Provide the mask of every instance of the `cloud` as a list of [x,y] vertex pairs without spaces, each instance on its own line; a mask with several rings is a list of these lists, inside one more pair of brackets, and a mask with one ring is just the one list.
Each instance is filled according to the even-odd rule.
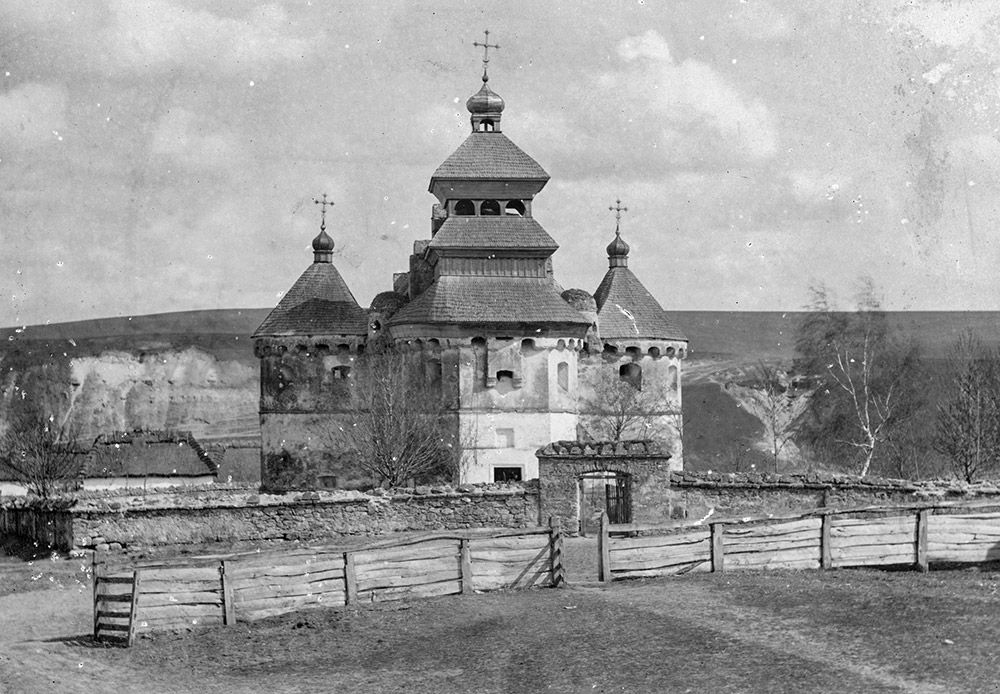
[[111,51],[132,66],[147,67],[167,66],[200,61],[227,68],[250,67],[262,63],[300,59],[313,51],[315,44],[313,40],[295,38],[287,33],[288,17],[283,7],[272,4],[258,6],[241,18],[220,17],[206,10],[193,10],[178,6],[164,0],[148,0],[141,2],[119,0],[111,5],[113,21],[107,33],[108,45]]
[[630,97],[637,106],[643,102],[664,123],[661,138],[668,146],[676,145],[678,137],[704,139],[706,135],[724,140],[724,144],[737,149],[752,158],[763,159],[774,155],[777,148],[777,135],[772,116],[763,101],[747,99],[709,64],[690,58],[678,63],[672,58],[667,42],[656,32],[651,30],[640,36],[626,38],[618,44],[618,55],[628,65],[625,75],[609,75],[602,79],[604,86],[609,87],[625,84]]
[[787,16],[765,0],[741,0],[739,7],[732,13],[731,17],[737,32],[751,39],[758,40],[773,40],[788,37],[793,32],[793,27]]
[[104,3],[69,3],[58,0],[47,0],[39,4],[27,2],[0,6],[0,12],[8,23],[19,30],[14,40],[29,44],[30,37],[44,37],[44,44],[56,47],[45,54],[47,69],[53,62],[62,64],[65,69],[103,74],[144,73],[182,68],[199,68],[213,73],[265,68],[280,63],[298,61],[313,55],[322,47],[326,37],[324,30],[311,30],[308,36],[300,36],[284,8],[279,4],[246,5],[248,9],[240,11],[216,9],[222,4],[206,3],[207,9],[198,9],[167,0],[109,0]]
[[[968,2],[956,3],[927,3],[917,6],[907,3],[904,9],[895,8],[896,26],[904,30],[916,31],[928,40],[939,46],[957,48],[969,45],[974,45],[996,51],[996,47],[989,45],[995,41],[996,20],[1000,17],[1000,9],[994,0],[973,0]],[[990,24],[993,24],[994,38],[992,42],[985,34],[989,33]]]
[[152,153],[171,157],[177,161],[188,166],[201,167],[231,166],[235,155],[239,153],[238,144],[231,135],[209,132],[194,113],[184,108],[173,107],[159,119],[155,126],[152,137],[151,148]]
[[36,83],[24,83],[0,95],[0,142],[6,148],[17,150],[31,149],[46,144],[58,141],[60,137],[59,133],[65,126],[66,119],[67,95],[66,90],[61,86]]

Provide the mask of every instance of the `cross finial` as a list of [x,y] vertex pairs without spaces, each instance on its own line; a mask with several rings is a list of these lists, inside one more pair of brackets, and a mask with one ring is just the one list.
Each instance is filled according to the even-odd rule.
[[489,30],[484,30],[485,38],[483,43],[476,41],[472,44],[477,47],[482,47],[484,50],[483,63],[484,71],[482,79],[484,83],[488,81],[487,69],[489,60],[489,48],[500,49],[499,45],[489,43]]
[[616,235],[620,235],[620,224],[621,214],[628,211],[628,208],[621,206],[621,200],[616,198],[616,203],[614,207],[609,206],[609,210],[615,212],[616,224]]
[[317,199],[313,199],[313,202],[322,206],[321,219],[321,231],[325,231],[325,220],[326,210],[327,206],[332,207],[335,203],[331,201],[327,201],[327,194],[323,192],[322,196],[322,200]]

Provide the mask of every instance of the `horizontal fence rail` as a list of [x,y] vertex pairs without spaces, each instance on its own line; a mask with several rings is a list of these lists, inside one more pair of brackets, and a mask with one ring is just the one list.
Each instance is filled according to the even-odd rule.
[[499,589],[520,589],[536,586],[558,586],[564,582],[561,532],[557,526],[520,529],[481,529],[427,533],[372,543],[346,551],[331,546],[193,558],[168,562],[116,566],[94,559],[94,638],[130,646],[137,633],[216,624],[227,625],[312,608],[430,597]]
[[975,505],[942,503],[937,505],[885,506],[844,509],[820,509],[795,516],[722,520],[702,525],[647,527],[608,524],[606,515],[602,515],[598,546],[600,579],[606,581],[624,578],[676,575],[694,572],[758,569],[808,569],[900,565],[910,564],[925,572],[931,563],[979,563],[1000,560],[1000,503],[995,502]]

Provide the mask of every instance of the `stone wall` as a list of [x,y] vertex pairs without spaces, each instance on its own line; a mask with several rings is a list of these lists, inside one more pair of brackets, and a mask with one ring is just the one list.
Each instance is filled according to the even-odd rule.
[[[489,484],[485,485],[426,487],[404,490],[376,490],[366,493],[339,490],[268,494],[246,489],[171,490],[163,493],[84,495],[62,512],[71,521],[71,532],[67,532],[64,518],[61,533],[52,536],[59,548],[131,549],[206,543],[255,543],[282,540],[299,540],[324,543],[346,536],[378,535],[391,532],[482,527],[526,527],[539,525],[537,485],[531,484]],[[21,520],[22,528],[43,527],[51,511],[35,503],[35,521]],[[31,504],[26,502],[19,515],[27,518]],[[0,518],[10,513],[7,509],[0,509]]]
[[537,452],[539,462],[540,518],[557,518],[566,533],[575,533],[586,521],[587,510],[581,506],[581,479],[590,473],[618,473],[628,476],[629,482],[631,522],[646,524],[662,524],[670,520],[670,455],[661,451],[658,442],[646,440],[613,443],[560,441],[551,443]]
[[915,481],[866,478],[852,476],[819,474],[779,475],[756,473],[717,473],[684,471],[670,473],[669,515],[672,520],[697,520],[710,514],[717,518],[778,515],[826,507],[845,508],[879,505],[910,504],[934,500],[967,500],[982,498],[1000,497],[1000,485],[987,482],[970,485],[954,480]]

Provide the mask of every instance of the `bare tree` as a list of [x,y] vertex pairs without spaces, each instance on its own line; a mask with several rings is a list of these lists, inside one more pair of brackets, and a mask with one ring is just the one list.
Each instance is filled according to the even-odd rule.
[[417,357],[390,350],[365,354],[352,373],[351,397],[355,414],[337,425],[332,435],[339,445],[345,446],[358,467],[378,484],[397,486],[413,479],[435,476],[455,476],[461,461],[462,448],[458,432],[457,415],[444,408],[440,382],[430,382]]
[[914,344],[902,344],[889,328],[886,314],[881,308],[873,281],[863,277],[856,298],[856,310],[850,313],[834,311],[826,287],[813,287],[812,311],[800,327],[796,342],[798,354],[797,369],[815,378],[816,394],[812,401],[812,430],[814,443],[824,439],[856,451],[860,459],[859,475],[867,475],[875,458],[891,435],[892,429],[914,412],[917,401],[912,382],[918,361],[918,351]]
[[[581,399],[581,412],[592,427],[596,437],[614,442],[637,438],[653,438],[662,422],[661,416],[677,414],[663,395],[650,388],[643,389],[640,384],[623,379],[612,371],[604,371],[594,383],[592,394]],[[672,426],[679,437],[681,422]]]
[[976,477],[996,466],[1000,457],[1000,357],[995,349],[987,349],[973,334],[966,334],[956,343],[955,350],[957,371],[953,380],[954,393],[951,399],[937,408],[937,427],[934,443],[935,449],[949,459],[954,472],[968,482],[973,482]]
[[75,430],[67,424],[60,425],[53,416],[46,416],[36,409],[29,407],[14,417],[0,440],[0,475],[24,485],[30,493],[46,499],[57,493],[73,490],[78,486],[84,457],[76,444]]
[[809,406],[812,389],[796,387],[796,382],[783,371],[760,360],[753,371],[750,379],[739,382],[729,382],[725,389],[738,400],[746,411],[758,419],[764,427],[764,438],[774,470],[778,471],[779,463],[789,446],[794,450],[793,438],[798,431],[803,417]]

